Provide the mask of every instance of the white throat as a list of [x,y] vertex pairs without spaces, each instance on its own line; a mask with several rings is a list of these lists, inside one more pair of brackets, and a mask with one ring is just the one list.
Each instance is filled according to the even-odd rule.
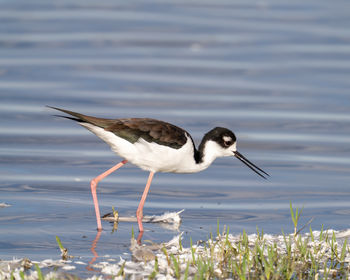
[[198,163],[196,162],[194,158],[190,161],[186,162],[188,163],[184,165],[184,170],[178,171],[180,173],[193,173],[202,171],[206,169],[213,163],[216,158],[220,157],[224,157],[233,156],[235,151],[236,151],[236,143],[233,143],[230,147],[224,148],[220,146],[217,142],[210,140],[204,144],[204,149],[200,152],[202,153]]

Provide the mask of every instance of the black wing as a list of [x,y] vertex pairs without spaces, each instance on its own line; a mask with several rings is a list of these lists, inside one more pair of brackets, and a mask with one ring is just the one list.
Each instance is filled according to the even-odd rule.
[[134,144],[139,138],[142,138],[148,142],[154,142],[161,145],[165,145],[177,149],[181,148],[185,144],[187,140],[186,134],[188,134],[186,131],[176,126],[166,122],[154,119],[146,118],[135,118],[113,119],[96,118],[67,110],[48,106],[49,107],[63,112],[74,117],[65,117],[76,121],[89,123],[102,128],[113,133],[118,136]]

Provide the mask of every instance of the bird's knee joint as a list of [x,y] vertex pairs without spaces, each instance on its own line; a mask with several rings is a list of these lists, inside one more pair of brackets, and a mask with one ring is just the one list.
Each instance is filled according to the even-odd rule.
[[95,189],[98,183],[99,182],[95,179],[97,178],[95,178],[91,180],[91,188],[94,189]]
[[136,213],[136,215],[138,219],[142,219],[143,217],[143,211],[141,210],[137,210]]

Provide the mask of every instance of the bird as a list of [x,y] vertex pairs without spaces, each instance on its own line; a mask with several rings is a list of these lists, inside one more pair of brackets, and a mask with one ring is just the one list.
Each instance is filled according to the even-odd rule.
[[264,179],[270,175],[254,164],[237,151],[237,140],[235,135],[231,130],[221,127],[215,127],[204,135],[197,149],[191,135],[185,130],[177,126],[164,121],[148,118],[127,118],[109,119],[90,116],[60,108],[48,106],[46,106],[64,113],[68,115],[57,115],[77,122],[100,138],[108,144],[113,152],[120,156],[123,160],[106,171],[91,180],[91,190],[95,211],[98,231],[102,230],[100,213],[96,190],[99,182],[106,177],[124,165],[128,162],[133,164],[144,170],[149,172],[148,179],[136,212],[136,216],[140,233],[144,231],[142,222],[143,214],[143,209],[150,187],[154,174],[158,172],[177,173],[195,173],[204,170],[210,166],[216,158],[223,157],[235,157]]

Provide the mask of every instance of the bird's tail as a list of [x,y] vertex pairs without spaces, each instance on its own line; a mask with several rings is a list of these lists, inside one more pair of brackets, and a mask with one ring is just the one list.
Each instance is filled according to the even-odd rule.
[[113,120],[108,119],[98,118],[81,114],[76,112],[71,111],[47,105],[47,107],[60,111],[69,115],[73,116],[74,117],[58,115],[57,116],[69,119],[76,121],[80,123],[89,123],[102,128],[105,128],[109,126],[113,123]]

